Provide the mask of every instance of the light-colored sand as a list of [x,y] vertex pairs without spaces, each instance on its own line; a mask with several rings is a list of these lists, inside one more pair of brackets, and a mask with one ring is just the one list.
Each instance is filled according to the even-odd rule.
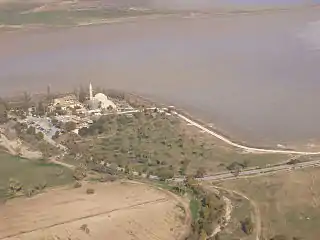
[[[162,240],[178,239],[186,229],[183,223],[183,219],[184,213],[177,207],[178,201],[170,195],[143,184],[125,183],[116,182],[118,183],[107,183],[87,184],[78,189],[59,189],[28,199],[15,199],[8,202],[4,205],[0,206],[0,239],[13,240],[19,239],[28,240],[45,239],[45,237],[58,237],[62,239],[93,239],[97,240],[102,239],[119,239],[123,240],[130,239]],[[95,189],[95,194],[90,195],[86,194],[86,189],[89,187]],[[87,233],[79,228],[86,223],[90,232]]]

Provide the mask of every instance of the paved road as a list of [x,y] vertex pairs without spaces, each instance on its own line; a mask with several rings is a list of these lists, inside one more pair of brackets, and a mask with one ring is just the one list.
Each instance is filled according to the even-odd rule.
[[236,143],[214,131],[207,128],[206,127],[199,124],[183,115],[176,112],[171,112],[174,114],[187,122],[191,125],[196,127],[209,134],[219,139],[227,144],[237,148],[239,148],[249,152],[258,153],[272,153],[289,154],[310,155],[316,155],[320,154],[320,152],[314,152],[300,151],[288,150],[272,149],[268,149],[260,148],[250,147]]
[[312,160],[314,161],[309,161],[300,163],[292,164],[286,164],[261,168],[252,169],[246,170],[241,171],[236,177],[234,173],[228,172],[230,173],[218,173],[210,176],[206,176],[202,178],[197,179],[203,181],[215,181],[233,179],[241,177],[245,177],[254,175],[258,175],[277,172],[283,171],[287,171],[305,168],[310,167],[319,167],[320,165],[320,160]]

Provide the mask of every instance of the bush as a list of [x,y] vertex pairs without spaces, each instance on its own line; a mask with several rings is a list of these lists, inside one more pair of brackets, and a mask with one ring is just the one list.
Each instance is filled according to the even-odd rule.
[[200,167],[197,171],[195,175],[195,178],[202,178],[206,175],[206,171],[204,167]]
[[84,225],[81,225],[80,229],[86,233],[87,234],[91,233],[90,232],[90,229],[89,229],[87,224],[82,224]]
[[71,121],[67,122],[66,121],[64,128],[66,132],[70,132],[76,129],[76,125],[77,126],[75,122]]
[[79,188],[83,185],[78,181],[76,181],[74,185],[74,188]]
[[159,180],[163,181],[167,179],[170,179],[174,177],[174,171],[170,169],[164,168],[160,168],[156,173],[156,175],[161,179]]
[[74,171],[73,175],[74,179],[79,180],[81,180],[86,177],[86,169],[85,169],[82,167],[76,167],[76,169]]
[[27,189],[25,193],[25,196],[30,197],[35,196],[33,195],[37,194],[37,191],[32,187],[31,187]]
[[30,135],[35,135],[36,131],[35,127],[31,126],[27,129],[26,133]]
[[113,175],[109,174],[105,174],[107,175],[101,177],[99,180],[101,182],[113,182],[118,179],[117,178],[117,177]]
[[96,191],[92,188],[88,188],[86,191],[87,194],[94,194],[95,192]]
[[46,188],[47,184],[46,182],[42,182],[44,183],[40,183],[35,186],[35,189],[39,191],[41,191]]
[[38,141],[40,141],[44,139],[44,134],[42,132],[38,132],[38,134],[37,132],[35,136]]
[[13,194],[13,195],[21,191],[22,191],[23,186],[22,185],[18,180],[10,178],[12,179],[9,180],[9,184],[8,189],[9,194]]

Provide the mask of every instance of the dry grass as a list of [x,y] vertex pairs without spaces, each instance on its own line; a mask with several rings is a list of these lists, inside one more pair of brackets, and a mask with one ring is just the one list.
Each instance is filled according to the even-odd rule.
[[319,227],[320,221],[320,188],[318,187],[320,183],[320,176],[319,178],[320,169],[306,169],[293,172],[280,173],[272,176],[257,177],[253,178],[236,180],[224,182],[222,185],[227,188],[240,191],[257,203],[261,212],[262,224],[262,235],[269,238],[276,234],[284,234],[293,237],[301,237],[305,240],[313,240],[320,236],[320,231]]
[[[75,189],[56,189],[29,199],[15,199],[8,202],[4,205],[0,207],[1,214],[0,219],[0,239],[13,240],[13,239],[34,240],[52,236],[58,237],[61,239],[93,239],[97,240],[111,237],[116,240],[142,239],[151,240],[155,239],[172,240],[178,239],[186,229],[183,223],[184,212],[176,205],[180,202],[170,195],[146,185],[142,184],[126,183],[117,182],[106,184],[85,184],[84,187]],[[91,188],[95,189],[95,193],[90,195],[86,194],[86,188]]]

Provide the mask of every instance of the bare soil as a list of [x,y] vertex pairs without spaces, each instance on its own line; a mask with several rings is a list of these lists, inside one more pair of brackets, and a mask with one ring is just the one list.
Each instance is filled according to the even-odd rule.
[[[63,239],[109,239],[110,236],[113,239],[129,240],[134,239],[162,240],[179,239],[188,228],[184,224],[185,213],[177,205],[180,201],[171,195],[144,184],[126,183],[117,182],[115,183],[87,183],[80,188],[74,189],[61,188],[53,190],[41,195],[28,199],[22,198],[9,201],[5,204],[0,206],[0,239],[12,240],[15,239],[21,239],[26,240],[58,238]],[[95,194],[87,194],[86,190],[91,187],[95,190]],[[80,229],[83,224],[87,225],[87,231]]]

